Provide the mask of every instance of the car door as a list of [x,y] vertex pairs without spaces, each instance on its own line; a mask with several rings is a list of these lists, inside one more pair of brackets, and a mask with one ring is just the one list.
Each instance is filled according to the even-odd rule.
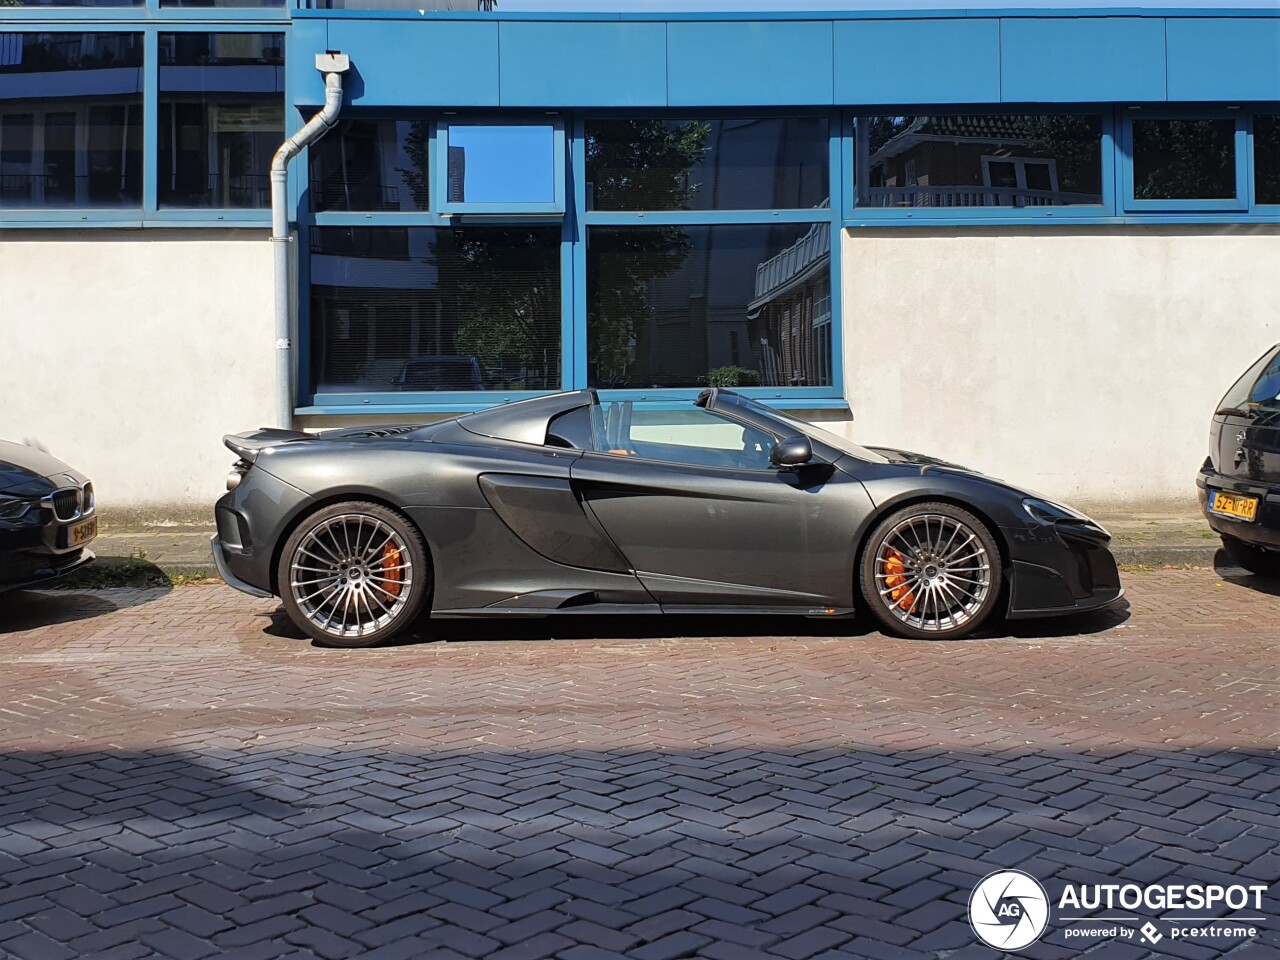
[[787,470],[771,465],[768,458],[776,437],[725,416],[691,406],[642,411],[615,404],[597,417],[596,448],[572,464],[572,484],[655,598],[667,609],[689,606],[846,607],[851,603],[850,562],[852,535],[827,487],[847,479],[822,461]]

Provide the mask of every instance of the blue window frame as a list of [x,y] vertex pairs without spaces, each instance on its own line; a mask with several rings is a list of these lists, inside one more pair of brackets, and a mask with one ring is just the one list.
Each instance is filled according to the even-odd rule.
[[[827,201],[806,208],[618,210],[588,210],[586,127],[583,119],[485,115],[479,119],[349,108],[334,141],[309,148],[310,181],[302,198],[300,250],[332,246],[332,227],[348,228],[358,241],[417,236],[418,255],[389,247],[360,261],[354,283],[334,282],[341,265],[330,255],[302,257],[303,292],[299,307],[299,412],[307,414],[475,409],[551,390],[601,386],[611,398],[689,400],[710,381],[739,387],[752,396],[802,405],[842,407],[839,302],[838,214]],[[589,247],[592,235],[609,240],[656,230],[717,269],[701,295],[718,319],[697,362],[672,353],[681,365],[663,384],[651,378],[652,361],[641,379],[603,381],[589,345],[591,306]],[[391,281],[433,261],[438,269],[456,262],[442,248],[466,247],[469,238],[551,230],[559,232],[558,353],[551,365],[508,349],[513,341],[499,330],[481,338],[462,303],[449,333],[424,324],[426,301],[446,288],[436,281]],[[490,128],[544,125],[554,119],[559,212],[525,193],[511,192],[507,201],[450,197],[448,154],[448,130],[480,125]],[[828,112],[810,111],[801,127],[819,133],[819,157],[804,156],[804,182],[794,195],[825,200],[839,185],[840,132]],[[412,203],[390,202],[388,169],[430,181],[429,203],[419,188]],[[367,340],[347,352],[343,343],[317,344],[315,338],[349,335],[363,304],[377,300],[378,316],[363,326]],[[653,278],[668,311],[692,310],[689,300],[671,301],[678,275]],[[729,175],[741,194],[744,161],[734,159]],[[634,289],[637,310],[653,306],[648,292]],[[537,338],[540,353],[549,342],[544,317]],[[411,135],[417,163],[403,164]],[[814,162],[820,167],[821,187],[809,183]],[[468,299],[453,292],[445,313]],[[694,176],[712,190],[713,171]],[[761,191],[777,189],[764,169]],[[376,178],[353,161],[380,167]],[[379,343],[369,347],[368,332],[377,326]],[[392,358],[398,338],[405,344],[402,357]],[[377,295],[352,293],[373,283]],[[737,117],[715,116],[714,128]],[[434,388],[422,378],[444,377]],[[753,379],[752,368],[769,372]],[[643,338],[660,328],[640,330]]]
[[1220,212],[1249,210],[1250,171],[1247,121],[1238,110],[1167,111],[1142,109],[1126,109],[1122,129],[1122,199],[1125,210],[1133,212]]
[[446,214],[562,214],[565,209],[566,142],[563,120],[555,116],[532,119],[446,119],[437,123],[436,154],[432,175],[437,210]]

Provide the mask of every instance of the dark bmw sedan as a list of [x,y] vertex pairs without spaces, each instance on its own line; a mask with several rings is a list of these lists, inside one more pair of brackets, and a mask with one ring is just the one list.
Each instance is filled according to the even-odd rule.
[[84,475],[39,449],[0,440],[0,591],[41,583],[62,576],[94,559],[86,545],[96,537],[98,527],[93,486]]
[[1240,566],[1263,576],[1280,577],[1280,345],[1274,346],[1258,359],[1228,391],[1215,412],[1211,428],[1210,451],[1197,480],[1201,505],[1212,529],[1221,536],[1226,551]]

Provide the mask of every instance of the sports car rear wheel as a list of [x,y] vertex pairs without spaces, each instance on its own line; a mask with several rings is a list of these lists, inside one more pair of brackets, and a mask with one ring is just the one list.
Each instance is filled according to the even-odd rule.
[[339,647],[368,647],[390,639],[410,626],[425,606],[431,587],[429,562],[421,535],[403,516],[381,505],[364,501],[333,504],[306,518],[287,540],[277,568],[280,594],[290,618],[303,631],[323,645]]
[[972,633],[992,613],[998,600],[1002,576],[999,549],[986,525],[974,515],[949,503],[934,502],[911,505],[889,515],[873,530],[863,554],[860,572],[860,590],[872,614],[892,632],[918,639],[953,639]]

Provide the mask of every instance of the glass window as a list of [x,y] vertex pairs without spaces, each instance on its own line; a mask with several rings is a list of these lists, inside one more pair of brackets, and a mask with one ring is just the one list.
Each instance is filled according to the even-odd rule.
[[772,118],[768,119],[625,119],[593,120],[586,124],[586,202],[589,210],[689,210],[808,209],[823,205],[829,195],[829,147],[827,118]]
[[1132,141],[1133,197],[1137,200],[1194,199],[1235,199],[1237,194],[1235,148],[1236,123],[1233,119],[1210,120],[1148,119],[1132,119]]
[[551,125],[502,125],[450,124],[443,127],[447,154],[447,204],[550,203],[556,202],[555,175],[555,128]]
[[1274,406],[1280,395],[1280,351],[1272,350],[1262,356],[1230,389],[1219,404],[1218,412],[1246,414],[1261,406]]
[[0,206],[23,208],[76,207],[140,207],[142,191],[142,131],[143,41],[139,33],[56,32],[52,33],[0,33]]
[[830,386],[832,373],[822,351],[829,349],[824,328],[830,328],[830,223],[690,226],[592,227],[587,232],[587,300],[588,380],[593,387]]
[[[143,6],[146,0],[0,0],[0,7],[6,6],[15,7],[114,7]],[[3,51],[3,41],[0,41],[0,63],[4,62]]]
[[1280,115],[1259,115],[1254,117],[1254,154],[1256,202],[1260,204],[1280,204]]
[[674,463],[734,469],[770,469],[770,453],[777,439],[771,434],[691,404],[657,407],[637,407],[627,401],[603,404],[597,420],[600,428],[594,437],[595,450],[606,454]]
[[319,227],[311,230],[311,366],[315,394],[452,391],[457,390],[553,390],[561,388],[561,351],[560,226],[520,228],[372,228]]
[[209,208],[267,208],[270,204],[269,170],[272,157],[284,138],[284,36],[279,33],[221,33],[183,32],[159,34],[159,103],[157,197],[160,207]]
[[1091,115],[955,115],[931,116],[883,116],[858,118],[855,125],[856,155],[856,202],[859,207],[879,208],[954,207],[1028,207],[1102,204],[1101,116]]
[[248,8],[285,7],[285,0],[160,0],[160,7],[165,8],[178,7],[176,8]]
[[344,120],[309,150],[311,208],[316,211],[426,211],[429,207],[428,158],[431,126],[428,120]]

